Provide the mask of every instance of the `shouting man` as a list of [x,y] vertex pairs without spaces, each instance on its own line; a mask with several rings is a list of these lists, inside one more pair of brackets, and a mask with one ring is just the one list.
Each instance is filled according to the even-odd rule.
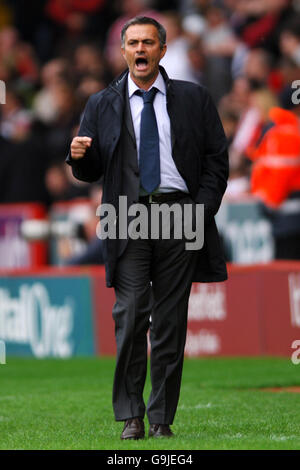
[[[203,87],[187,82],[170,79],[159,63],[166,51],[166,32],[161,24],[149,17],[136,17],[125,23],[121,36],[121,49],[129,68],[105,89],[91,96],[86,105],[78,135],[73,140],[67,161],[72,167],[74,176],[81,180],[93,182],[103,176],[103,203],[112,205],[117,213],[112,225],[119,227],[122,215],[118,210],[120,197],[126,196],[128,209],[135,204],[142,204],[149,209],[147,218],[148,236],[131,237],[129,229],[127,237],[107,237],[104,241],[107,286],[115,288],[116,300],[113,310],[117,349],[117,354],[113,393],[113,404],[116,421],[125,421],[121,439],[139,439],[145,436],[144,419],[146,410],[143,395],[147,366],[147,333],[150,328],[152,390],[147,405],[147,414],[150,425],[149,437],[173,436],[170,426],[173,422],[179,398],[186,336],[188,301],[192,282],[219,282],[228,278],[214,217],[219,207],[227,184],[228,162],[226,138],[216,109],[208,93]],[[165,220],[159,230],[159,236],[152,237],[154,221],[150,219],[154,203],[158,207],[175,204],[180,208],[191,205],[194,226],[198,205],[204,206],[204,245],[197,249],[186,249],[186,237],[174,236],[178,216],[169,220],[170,238],[161,236]]]

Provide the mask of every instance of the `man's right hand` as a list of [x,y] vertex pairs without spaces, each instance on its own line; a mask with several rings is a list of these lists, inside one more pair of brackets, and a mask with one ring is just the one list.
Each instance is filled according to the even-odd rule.
[[91,146],[92,140],[92,138],[84,136],[76,136],[78,137],[74,137],[71,143],[71,157],[76,160],[81,158],[85,155],[87,148]]

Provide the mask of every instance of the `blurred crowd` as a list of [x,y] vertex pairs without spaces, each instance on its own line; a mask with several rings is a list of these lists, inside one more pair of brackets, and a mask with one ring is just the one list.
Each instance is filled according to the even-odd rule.
[[274,225],[280,231],[289,216],[288,234],[294,236],[300,258],[300,50],[300,0],[0,0],[0,79],[6,85],[6,103],[0,105],[0,203],[13,202],[40,202],[49,206],[57,201],[90,196],[91,187],[72,178],[69,167],[64,163],[72,137],[76,134],[81,113],[89,96],[106,87],[113,78],[124,70],[125,63],[120,51],[120,33],[122,25],[130,18],[137,15],[152,16],[163,24],[167,31],[167,53],[161,62],[170,77],[200,83],[208,88],[218,108],[228,140],[230,161],[230,179],[225,197],[229,200],[238,200],[243,196],[251,194],[263,202]]

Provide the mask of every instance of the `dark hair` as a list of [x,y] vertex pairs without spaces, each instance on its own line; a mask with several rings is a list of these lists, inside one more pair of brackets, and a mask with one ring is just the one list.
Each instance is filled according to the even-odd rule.
[[130,26],[135,25],[151,24],[157,28],[160,45],[161,49],[166,43],[166,31],[164,27],[157,21],[154,18],[142,16],[138,16],[131,19],[125,23],[122,29],[121,34],[121,39],[122,47],[124,47],[125,41],[125,35],[126,31]]

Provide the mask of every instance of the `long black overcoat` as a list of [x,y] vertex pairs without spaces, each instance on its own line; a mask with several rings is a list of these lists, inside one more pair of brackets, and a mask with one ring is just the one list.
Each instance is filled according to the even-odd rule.
[[[197,203],[205,204],[205,228],[203,249],[194,252],[198,259],[193,280],[197,282],[219,282],[227,279],[227,272],[221,245],[214,217],[218,210],[227,185],[228,171],[228,162],[227,143],[223,128],[215,106],[207,90],[202,86],[184,81],[169,79],[164,69],[159,67],[166,83],[167,95],[167,110],[170,118],[172,138],[172,155],[177,168],[186,183],[192,199]],[[67,162],[72,165],[72,170],[75,177],[81,180],[91,182],[97,181],[103,174],[103,195],[102,202],[113,204],[118,212],[119,197],[121,193],[122,157],[122,150],[118,144],[123,123],[126,88],[128,69],[120,77],[115,80],[105,89],[91,96],[88,101],[83,114],[78,135],[92,137],[92,144],[82,159],[74,160],[68,155]],[[106,286],[112,287],[118,250],[115,240],[105,239],[106,264]]]

